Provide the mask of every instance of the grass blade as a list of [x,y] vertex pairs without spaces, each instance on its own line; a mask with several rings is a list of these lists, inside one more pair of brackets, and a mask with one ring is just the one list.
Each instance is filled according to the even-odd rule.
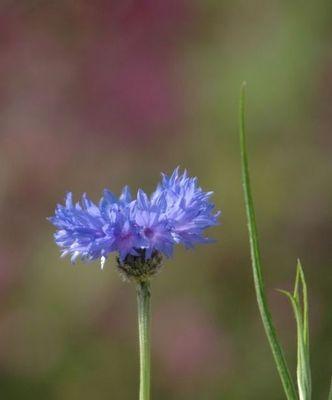
[[308,301],[307,286],[302,266],[299,259],[297,265],[297,270],[299,274],[301,283],[302,291],[302,306],[301,313],[302,311],[303,329],[303,336],[304,354],[303,367],[305,370],[303,377],[306,390],[307,390],[306,397],[309,400],[311,399],[312,386],[311,379],[310,356],[309,339],[309,320]]
[[[278,290],[288,297],[292,305],[294,312],[296,322],[297,334],[297,383],[299,392],[300,400],[311,400],[311,373],[310,364],[309,341],[309,324],[308,301],[307,285],[305,279],[303,269],[300,260],[297,261],[296,276],[293,295],[290,293],[283,290]],[[301,284],[302,293],[300,293],[300,286]]]
[[[300,262],[298,259],[296,274],[295,286],[293,294],[286,291],[280,290],[279,291],[287,296],[291,303],[295,315],[297,330],[297,381],[300,400],[311,400],[311,372],[310,368],[309,345],[308,309],[307,288],[303,270]],[[302,293],[300,293],[300,286],[301,284]]]
[[307,362],[307,352],[305,343],[303,335],[303,317],[301,308],[299,303],[296,298],[293,297],[291,293],[287,292],[288,291],[278,290],[280,292],[288,297],[291,303],[294,313],[296,321],[297,329],[297,379],[299,395],[300,400],[311,400],[311,388],[310,371],[310,367]]
[[254,205],[251,190],[246,142],[245,129],[245,84],[244,82],[241,89],[240,102],[240,113],[239,117],[241,157],[242,177],[246,211],[249,235],[253,275],[257,301],[263,324],[283,386],[286,396],[288,400],[294,400],[298,398],[293,381],[291,376],[284,356],[283,351],[278,339],[269,309],[266,296],[264,282],[262,274],[262,270],[259,244],[255,216]]

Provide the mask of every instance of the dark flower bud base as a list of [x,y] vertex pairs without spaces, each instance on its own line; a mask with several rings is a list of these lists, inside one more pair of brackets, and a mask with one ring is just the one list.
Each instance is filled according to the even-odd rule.
[[157,251],[152,252],[151,258],[145,259],[145,250],[138,250],[139,255],[135,256],[130,254],[129,253],[122,262],[118,256],[117,259],[117,266],[118,270],[123,278],[127,281],[146,282],[160,270],[162,266],[162,260],[163,258],[161,253]]

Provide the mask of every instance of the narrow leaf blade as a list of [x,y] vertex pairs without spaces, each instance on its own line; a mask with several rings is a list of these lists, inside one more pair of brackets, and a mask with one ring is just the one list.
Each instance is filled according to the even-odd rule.
[[286,360],[284,356],[283,351],[278,339],[267,302],[262,271],[259,242],[258,238],[254,206],[251,190],[245,130],[245,89],[246,85],[244,82],[241,89],[239,123],[240,133],[241,161],[242,178],[243,186],[249,236],[253,275],[257,301],[263,324],[283,386],[286,396],[288,400],[294,400],[298,398],[296,392],[294,384],[288,368]]
[[329,393],[328,400],[332,400],[332,377],[331,379],[330,389]]

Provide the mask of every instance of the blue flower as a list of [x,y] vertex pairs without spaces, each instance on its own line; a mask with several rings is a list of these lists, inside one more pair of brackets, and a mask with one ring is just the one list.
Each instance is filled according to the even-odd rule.
[[164,207],[166,217],[172,227],[172,233],[176,242],[182,244],[187,248],[191,248],[198,243],[207,243],[212,241],[204,236],[204,230],[210,227],[218,224],[218,218],[221,212],[213,213],[214,204],[210,202],[210,198],[213,192],[204,192],[198,185],[197,178],[188,177],[186,170],[181,176],[179,173],[179,168],[176,168],[171,176],[163,175],[161,184],[159,184],[153,195],[153,200],[164,199],[166,205]]
[[182,244],[187,248],[191,248],[198,243],[207,243],[211,241],[203,235],[206,229],[217,224],[217,220],[220,213],[213,213],[214,206],[210,200],[211,192],[205,192],[198,186],[197,178],[188,177],[187,172],[180,174],[178,167],[170,176],[162,175],[162,180],[150,197],[141,188],[137,194],[137,198],[133,199],[127,186],[123,190],[119,198],[106,189],[98,205],[94,204],[85,193],[80,202],[74,204],[72,194],[67,193],[64,205],[57,205],[54,216],[48,219],[56,226],[55,242],[62,250],[62,256],[70,255],[73,263],[78,258],[89,261],[96,259],[104,260],[112,252],[117,252],[121,263],[129,256],[138,257],[148,260],[157,254],[163,254],[167,257],[173,255],[174,244]]

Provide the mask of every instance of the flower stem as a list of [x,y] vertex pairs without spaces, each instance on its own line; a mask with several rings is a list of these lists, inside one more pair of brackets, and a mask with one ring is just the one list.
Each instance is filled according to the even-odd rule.
[[147,281],[138,282],[137,289],[138,313],[139,343],[140,363],[140,383],[139,400],[150,400],[150,283]]

